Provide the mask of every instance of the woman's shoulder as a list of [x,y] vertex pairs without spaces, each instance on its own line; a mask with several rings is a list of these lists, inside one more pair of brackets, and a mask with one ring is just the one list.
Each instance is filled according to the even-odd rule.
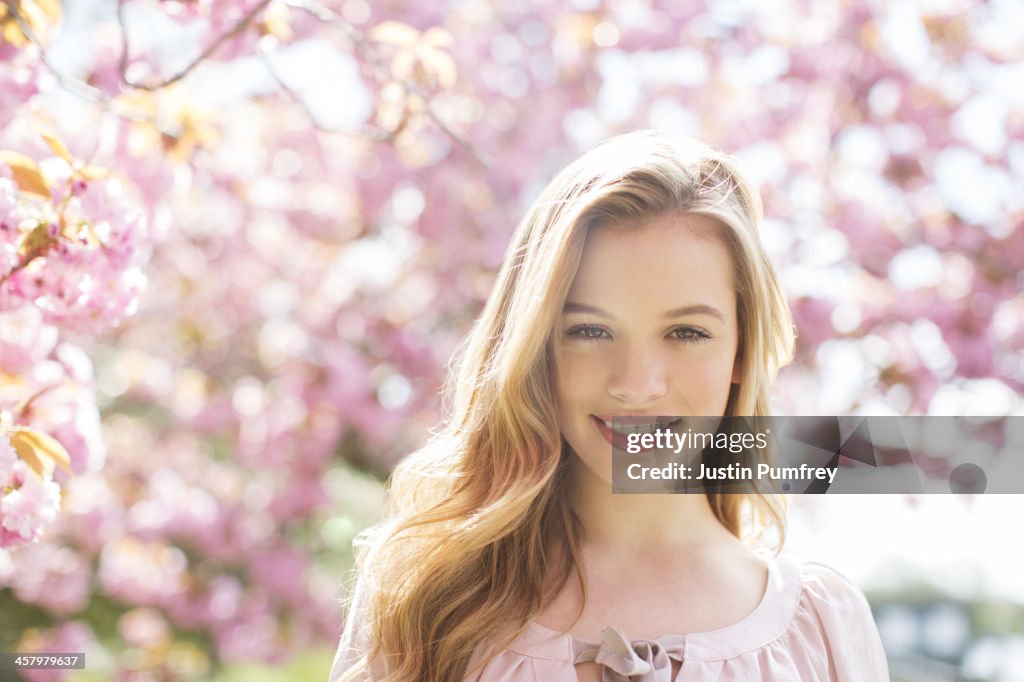
[[839,570],[827,564],[796,556],[787,559],[796,566],[800,581],[800,595],[798,607],[790,629],[804,634],[813,629],[822,640],[831,666],[838,671],[856,671],[861,677],[854,675],[851,679],[888,680],[886,656],[868,600],[861,588]]
[[793,553],[785,552],[769,559],[769,579],[762,602],[755,612],[736,625],[713,632],[697,634],[687,637],[688,651],[702,659],[741,667],[763,659],[786,663],[794,672],[794,679],[815,678],[827,674],[831,680],[888,680],[886,656],[869,604],[863,592],[847,575],[828,564]]
[[818,561],[805,558],[799,555],[786,555],[780,559],[795,566],[794,574],[799,576],[801,598],[809,603],[821,614],[837,611],[846,616],[871,617],[870,607],[863,590],[845,574],[831,565]]

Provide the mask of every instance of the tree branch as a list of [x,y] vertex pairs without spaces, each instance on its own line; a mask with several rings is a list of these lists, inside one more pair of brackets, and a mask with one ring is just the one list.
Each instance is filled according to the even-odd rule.
[[462,146],[485,168],[490,168],[492,164],[488,156],[463,136],[451,128],[434,107],[428,94],[416,84],[406,79],[396,78],[381,56],[367,43],[362,34],[332,10],[313,0],[283,0],[287,6],[307,12],[322,22],[339,27],[352,43],[355,51],[382,77],[401,86],[406,92],[422,101],[425,115],[446,134],[457,143]]
[[76,94],[101,104],[104,95],[100,91],[79,80],[66,77],[54,67],[49,60],[41,41],[29,24],[14,0],[3,0],[22,33],[38,48],[40,61],[52,74],[60,86]]
[[39,60],[55,79],[58,85],[72,94],[98,105],[117,116],[132,121],[152,125],[163,134],[176,139],[180,134],[180,130],[167,129],[153,118],[120,107],[118,102],[108,96],[100,90],[79,79],[66,76],[50,62],[41,41],[30,26],[14,0],[2,0],[25,36],[35,45],[39,52]]
[[121,81],[133,88],[148,91],[154,91],[168,86],[185,78],[200,64],[211,56],[225,43],[243,32],[249,25],[273,0],[262,0],[238,20],[229,30],[224,32],[208,45],[200,54],[177,73],[162,80],[152,83],[140,83],[130,80],[127,76],[127,69],[130,50],[127,37],[127,31],[123,11],[125,0],[117,0],[117,19],[121,33],[122,41],[122,48],[119,60],[119,70]]
[[324,133],[337,134],[368,139],[374,142],[392,142],[404,126],[400,126],[392,131],[368,128],[361,131],[349,131],[334,127],[325,125],[309,107],[304,98],[287,83],[273,65],[269,52],[258,48],[256,51],[268,72],[281,88],[303,111],[310,120],[316,129]]
[[[333,11],[321,4],[304,0],[284,0],[287,6],[309,13],[322,22],[340,28],[351,42],[354,50],[381,78],[397,83],[411,96],[418,98],[423,103],[424,114],[448,136],[468,151],[479,164],[488,169],[492,165],[488,156],[462,135],[454,130],[435,109],[428,94],[416,84],[406,79],[397,79],[378,52],[369,45],[360,32]],[[0,0],[6,5],[21,30],[38,49],[40,61],[54,77],[59,86],[76,95],[100,105],[109,111],[123,118],[152,125],[165,135],[177,139],[181,130],[168,130],[153,118],[133,111],[121,110],[118,102],[87,83],[64,75],[52,65],[42,44],[13,0]],[[221,34],[194,59],[174,75],[154,83],[139,83],[128,79],[127,73],[130,50],[123,10],[126,0],[117,0],[117,19],[121,33],[122,48],[118,63],[119,76],[126,85],[135,89],[147,91],[159,90],[183,79],[228,41],[242,33],[273,0],[262,0],[237,21],[229,30]],[[313,113],[300,95],[281,78],[265,52],[259,51],[267,70],[288,96],[304,110],[317,129],[323,132],[364,137],[377,142],[392,142],[405,126],[405,120],[393,130],[346,131],[323,125]]]
[[24,398],[14,407],[13,412],[14,417],[26,417],[28,414],[33,402],[46,393],[65,384],[64,380],[44,385],[32,394]]

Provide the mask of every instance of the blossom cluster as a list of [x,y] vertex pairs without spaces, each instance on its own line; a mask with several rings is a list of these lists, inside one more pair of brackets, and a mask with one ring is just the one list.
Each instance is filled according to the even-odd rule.
[[[0,548],[37,541],[58,516],[61,499],[60,479],[101,468],[105,455],[95,394],[92,362],[85,349],[97,336],[116,326],[135,311],[146,280],[142,269],[150,253],[148,218],[134,194],[131,180],[75,158],[58,135],[43,126],[44,118],[31,105],[40,92],[41,63],[36,47],[30,45],[0,66],[0,81],[5,101],[0,139]],[[28,45],[27,34],[36,35],[28,15],[23,17],[26,35],[5,6],[5,49],[10,51],[12,35]],[[20,8],[39,21],[31,2]]]

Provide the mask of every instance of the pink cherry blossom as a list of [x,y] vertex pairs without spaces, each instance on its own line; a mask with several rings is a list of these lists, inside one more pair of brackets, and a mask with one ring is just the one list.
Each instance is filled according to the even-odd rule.
[[55,520],[58,514],[61,495],[60,488],[53,480],[45,480],[31,471],[25,463],[19,460],[10,467],[8,475],[8,483],[14,488],[0,498],[0,530],[4,539],[19,538],[27,542],[33,542],[39,538],[47,526]]

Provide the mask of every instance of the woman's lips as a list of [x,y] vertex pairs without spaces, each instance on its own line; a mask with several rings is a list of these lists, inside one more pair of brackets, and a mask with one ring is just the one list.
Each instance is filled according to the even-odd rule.
[[[617,416],[608,418],[607,421],[614,419],[616,424],[625,425],[638,425],[647,426],[656,424],[659,430],[671,430],[678,426],[683,418],[659,415],[655,416],[646,415],[640,416],[635,415],[631,416]],[[602,437],[616,449],[628,452],[629,440],[629,435],[614,431],[606,424],[606,420],[599,416],[594,414],[590,415]]]
[[628,444],[627,435],[615,432],[605,424],[602,420],[595,416],[591,415],[593,421],[604,439],[615,448],[624,451],[626,450]]

